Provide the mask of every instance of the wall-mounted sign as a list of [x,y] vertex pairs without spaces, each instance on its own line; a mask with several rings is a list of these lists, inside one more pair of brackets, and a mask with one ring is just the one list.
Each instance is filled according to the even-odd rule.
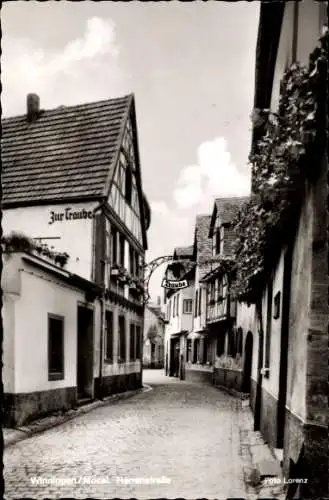
[[50,221],[47,223],[50,225],[56,222],[71,221],[75,220],[88,219],[92,219],[94,216],[92,209],[88,211],[84,209],[78,210],[73,210],[69,207],[70,208],[65,208],[64,211],[59,212],[51,211],[50,214]]
[[180,289],[188,287],[188,283],[187,280],[174,281],[174,280],[163,279],[162,284],[161,286],[165,288],[172,289]]

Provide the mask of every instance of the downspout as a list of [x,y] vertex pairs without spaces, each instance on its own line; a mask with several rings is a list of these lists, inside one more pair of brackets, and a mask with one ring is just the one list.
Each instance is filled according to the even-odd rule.
[[[100,346],[99,369],[99,382],[98,399],[103,400],[103,370],[104,350],[105,324],[106,317],[105,314],[105,276],[106,250],[104,242],[105,233],[104,231],[103,222],[101,225],[101,233],[102,255],[100,263],[101,265],[101,282],[102,292],[101,297],[99,297],[101,313],[100,336]],[[94,215],[100,212],[101,221],[104,222],[104,215],[103,208],[105,204],[105,199],[94,209]]]
[[99,297],[100,302],[101,312],[101,318],[100,341],[100,347],[99,370],[99,390],[98,399],[102,400],[103,398],[103,369],[104,363],[103,365],[104,352],[103,345],[104,347],[105,321],[105,288],[103,288],[102,294],[100,298]]

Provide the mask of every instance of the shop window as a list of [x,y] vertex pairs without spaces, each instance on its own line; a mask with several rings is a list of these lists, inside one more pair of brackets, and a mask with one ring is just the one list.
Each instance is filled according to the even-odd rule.
[[192,312],[192,306],[193,302],[192,299],[184,299],[183,302],[183,313],[186,314],[191,314]]
[[125,317],[123,316],[119,316],[119,362],[124,362],[126,359],[126,334],[125,321]]
[[64,380],[64,319],[63,317],[51,314],[48,314],[48,380],[52,381],[55,380]]
[[112,311],[106,311],[105,315],[106,325],[106,358],[109,362],[113,360],[113,315]]

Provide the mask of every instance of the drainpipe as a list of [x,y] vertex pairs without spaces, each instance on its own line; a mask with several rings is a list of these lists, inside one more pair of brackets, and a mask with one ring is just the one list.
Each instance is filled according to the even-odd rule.
[[[101,285],[103,289],[101,297],[99,298],[100,302],[101,314],[100,337],[100,346],[99,369],[99,390],[98,399],[103,400],[103,377],[104,355],[104,342],[106,321],[105,312],[105,276],[106,250],[104,242],[105,233],[103,230],[103,223],[101,227],[102,233],[102,243],[101,274]],[[94,214],[100,213],[100,215],[103,219],[104,215],[103,208],[105,203],[104,199],[94,210]]]
[[103,360],[104,356],[103,351],[105,331],[105,287],[100,298],[101,316],[100,342],[100,347],[99,370],[99,390],[98,399],[102,400],[103,398],[103,367],[104,365]]

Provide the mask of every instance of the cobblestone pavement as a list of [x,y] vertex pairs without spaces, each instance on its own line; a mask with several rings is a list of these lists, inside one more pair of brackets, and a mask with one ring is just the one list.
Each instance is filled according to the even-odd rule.
[[193,384],[164,376],[162,371],[145,371],[144,382],[153,388],[123,401],[99,407],[68,422],[5,448],[4,454],[5,496],[7,500],[28,497],[37,499],[44,498],[135,498],[139,499],[166,498],[240,498],[249,499],[256,498],[244,481],[244,462],[240,439],[239,424],[241,405],[239,400],[210,386]]

